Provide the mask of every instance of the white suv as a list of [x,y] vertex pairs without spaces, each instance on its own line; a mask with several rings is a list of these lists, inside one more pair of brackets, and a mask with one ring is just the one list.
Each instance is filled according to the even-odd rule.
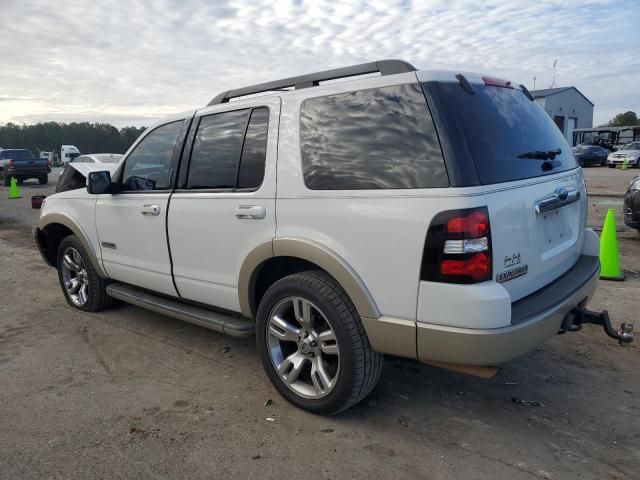
[[107,308],[114,298],[236,336],[255,335],[265,370],[278,391],[292,403],[316,413],[336,413],[350,407],[370,393],[380,376],[385,353],[482,375],[493,373],[493,367],[527,352],[580,320],[582,309],[595,290],[599,274],[599,237],[586,226],[587,202],[584,178],[561,132],[524,87],[477,74],[421,71],[402,61],[386,60],[282,80],[225,92],[200,109],[166,118],[148,129],[129,150],[116,172],[91,171],[86,186],[48,196],[34,234],[46,262],[57,268],[62,289],[70,305],[89,312]]

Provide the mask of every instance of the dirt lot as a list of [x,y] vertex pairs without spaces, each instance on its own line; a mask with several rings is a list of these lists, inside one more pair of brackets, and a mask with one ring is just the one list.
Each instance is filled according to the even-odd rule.
[[[281,399],[263,375],[253,340],[237,340],[127,305],[99,314],[82,314],[67,306],[59,289],[55,271],[45,266],[34,248],[29,231],[38,214],[27,207],[30,195],[52,190],[28,183],[22,189],[23,200],[6,201],[7,188],[0,188],[0,478],[250,478],[307,478],[534,479],[638,479],[640,470],[640,358],[638,346],[621,348],[595,327],[557,337],[524,358],[508,363],[492,380],[482,380],[399,359],[387,358],[382,380],[368,400],[337,418],[323,418],[295,409]],[[615,322],[638,320],[640,308],[640,279],[631,272],[624,283],[602,282],[591,307],[609,309]],[[638,170],[586,169],[590,191],[620,194]],[[619,227],[623,267],[640,273],[640,234]],[[600,226],[604,209],[619,208],[619,197],[591,197],[590,225]],[[514,397],[541,402],[543,406],[522,406],[511,402]]]

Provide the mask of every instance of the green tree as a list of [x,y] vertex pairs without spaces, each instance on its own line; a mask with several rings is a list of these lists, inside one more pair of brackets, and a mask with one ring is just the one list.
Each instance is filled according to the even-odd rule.
[[629,126],[640,125],[640,120],[635,112],[631,111],[626,112],[617,114],[614,118],[607,123],[606,126],[616,127],[617,126]]
[[82,153],[124,153],[133,143],[145,129],[131,126],[118,129],[110,124],[102,123],[76,122],[67,124],[54,122],[47,122],[31,125],[20,125],[9,123],[0,126],[0,148],[26,148],[30,150],[36,155],[41,151],[51,151],[59,153],[62,144],[76,145]]

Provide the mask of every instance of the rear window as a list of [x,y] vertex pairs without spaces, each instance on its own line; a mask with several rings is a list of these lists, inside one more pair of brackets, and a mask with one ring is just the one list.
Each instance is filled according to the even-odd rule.
[[[439,83],[436,94],[430,97],[436,104],[430,107],[438,109],[438,113],[447,118],[447,124],[459,124],[475,164],[480,183],[485,185],[512,181],[552,174],[576,168],[576,162],[571,149],[562,133],[549,116],[536,102],[531,100],[519,89],[479,85],[473,84],[474,94],[469,94],[457,83]],[[518,157],[533,152],[546,152],[559,149],[562,151],[555,158],[547,160]],[[430,88],[430,84],[425,84],[425,88]],[[459,141],[459,139],[449,139],[449,141]]]
[[403,189],[445,187],[449,184],[440,147],[431,116],[419,84],[407,84],[332,95],[304,100],[301,110],[301,144],[302,162],[305,184],[309,189],[320,190]]
[[30,150],[6,150],[0,151],[0,158],[4,159],[23,160],[30,159],[34,158]]

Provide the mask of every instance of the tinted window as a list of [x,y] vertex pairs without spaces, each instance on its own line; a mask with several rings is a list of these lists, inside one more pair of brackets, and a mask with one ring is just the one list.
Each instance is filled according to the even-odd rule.
[[[561,172],[577,167],[574,156],[561,132],[550,117],[535,101],[531,101],[518,89],[504,88],[473,84],[474,94],[469,94],[457,83],[439,83],[432,86],[426,83],[425,88],[432,88],[434,103],[431,107],[436,109],[453,124],[457,123],[461,126],[464,138],[449,139],[452,143],[466,140],[482,185],[518,180]],[[559,149],[563,152],[550,161],[518,157],[529,152],[555,150]]]
[[124,169],[122,182],[126,190],[160,190],[169,188],[170,176],[172,165],[172,157],[178,134],[184,121],[177,121],[157,128],[147,135],[136,147],[126,159]]
[[237,189],[256,189],[261,185],[264,175],[266,157],[267,137],[269,114],[268,108],[257,108],[252,111],[243,146],[238,177]]
[[424,96],[418,84],[407,84],[334,95],[306,100],[301,108],[301,138],[302,162],[305,182],[308,188],[316,190],[403,189],[414,188],[444,187],[449,185],[437,136]]
[[235,188],[236,183],[237,169],[242,147],[242,143],[250,110],[245,110],[226,112],[202,117],[194,142],[189,169],[187,187],[191,189],[204,188]]

